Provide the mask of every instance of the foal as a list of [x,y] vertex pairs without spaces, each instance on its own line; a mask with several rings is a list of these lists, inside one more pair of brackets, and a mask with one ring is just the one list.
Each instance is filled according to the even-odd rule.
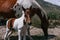
[[19,36],[18,40],[21,40],[21,34],[20,36],[22,28],[24,24],[23,21],[24,23],[24,17],[25,19],[24,14],[25,16],[24,11],[21,17],[17,19],[13,18],[9,19],[6,24],[6,33],[4,37],[4,40],[8,39],[9,40],[9,38],[13,31],[18,31],[18,38]]

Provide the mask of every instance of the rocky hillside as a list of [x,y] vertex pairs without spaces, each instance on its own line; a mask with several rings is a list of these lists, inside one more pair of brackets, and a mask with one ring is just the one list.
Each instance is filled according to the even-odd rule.
[[42,0],[37,0],[37,2],[48,12],[46,13],[51,13],[51,12],[60,14],[60,6],[57,6],[49,3]]
[[[36,0],[45,10],[50,18],[51,19],[57,20],[55,19],[60,19],[60,6],[57,6],[50,3],[46,2],[42,0]],[[33,25],[36,26],[40,26],[40,22],[41,22],[38,17],[38,16],[35,15],[32,19]]]

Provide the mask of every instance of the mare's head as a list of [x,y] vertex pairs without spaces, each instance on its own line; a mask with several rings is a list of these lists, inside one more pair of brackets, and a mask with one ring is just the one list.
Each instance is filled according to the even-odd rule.
[[32,7],[25,9],[23,6],[22,8],[25,14],[25,19],[26,17],[25,22],[28,23],[30,25],[31,24],[31,20],[30,16]]

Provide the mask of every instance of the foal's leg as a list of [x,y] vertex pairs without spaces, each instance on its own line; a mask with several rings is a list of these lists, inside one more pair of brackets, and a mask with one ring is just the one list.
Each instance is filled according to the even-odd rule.
[[23,35],[23,40],[26,40],[26,35]]
[[32,25],[27,25],[27,33],[28,35],[27,36],[31,39],[29,40],[33,40],[33,39],[30,34],[30,26]]
[[27,34],[30,35],[30,30],[29,32],[30,28],[30,24],[27,28]]
[[10,36],[12,33],[13,32],[9,30],[7,31],[6,32],[4,39],[5,40],[10,40]]
[[6,40],[8,38],[8,34],[10,30],[7,28],[6,27],[6,32],[4,38],[4,40]]
[[8,40],[10,40],[10,37],[12,33],[12,32],[11,30],[8,34]]
[[9,38],[12,33],[12,31],[7,28],[6,27],[6,32],[4,38],[4,40],[9,40]]
[[21,40],[21,31],[22,30],[18,29],[18,40]]

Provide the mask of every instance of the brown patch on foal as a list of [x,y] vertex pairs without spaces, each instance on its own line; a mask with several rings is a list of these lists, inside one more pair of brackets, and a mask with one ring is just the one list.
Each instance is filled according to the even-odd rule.
[[26,17],[25,21],[28,23],[32,22],[31,21],[30,17],[31,11],[30,9],[26,9],[25,12],[25,19]]
[[8,29],[14,28],[13,27],[13,23],[14,25],[15,18],[10,18],[12,19],[9,19],[8,23],[7,27],[8,25]]

